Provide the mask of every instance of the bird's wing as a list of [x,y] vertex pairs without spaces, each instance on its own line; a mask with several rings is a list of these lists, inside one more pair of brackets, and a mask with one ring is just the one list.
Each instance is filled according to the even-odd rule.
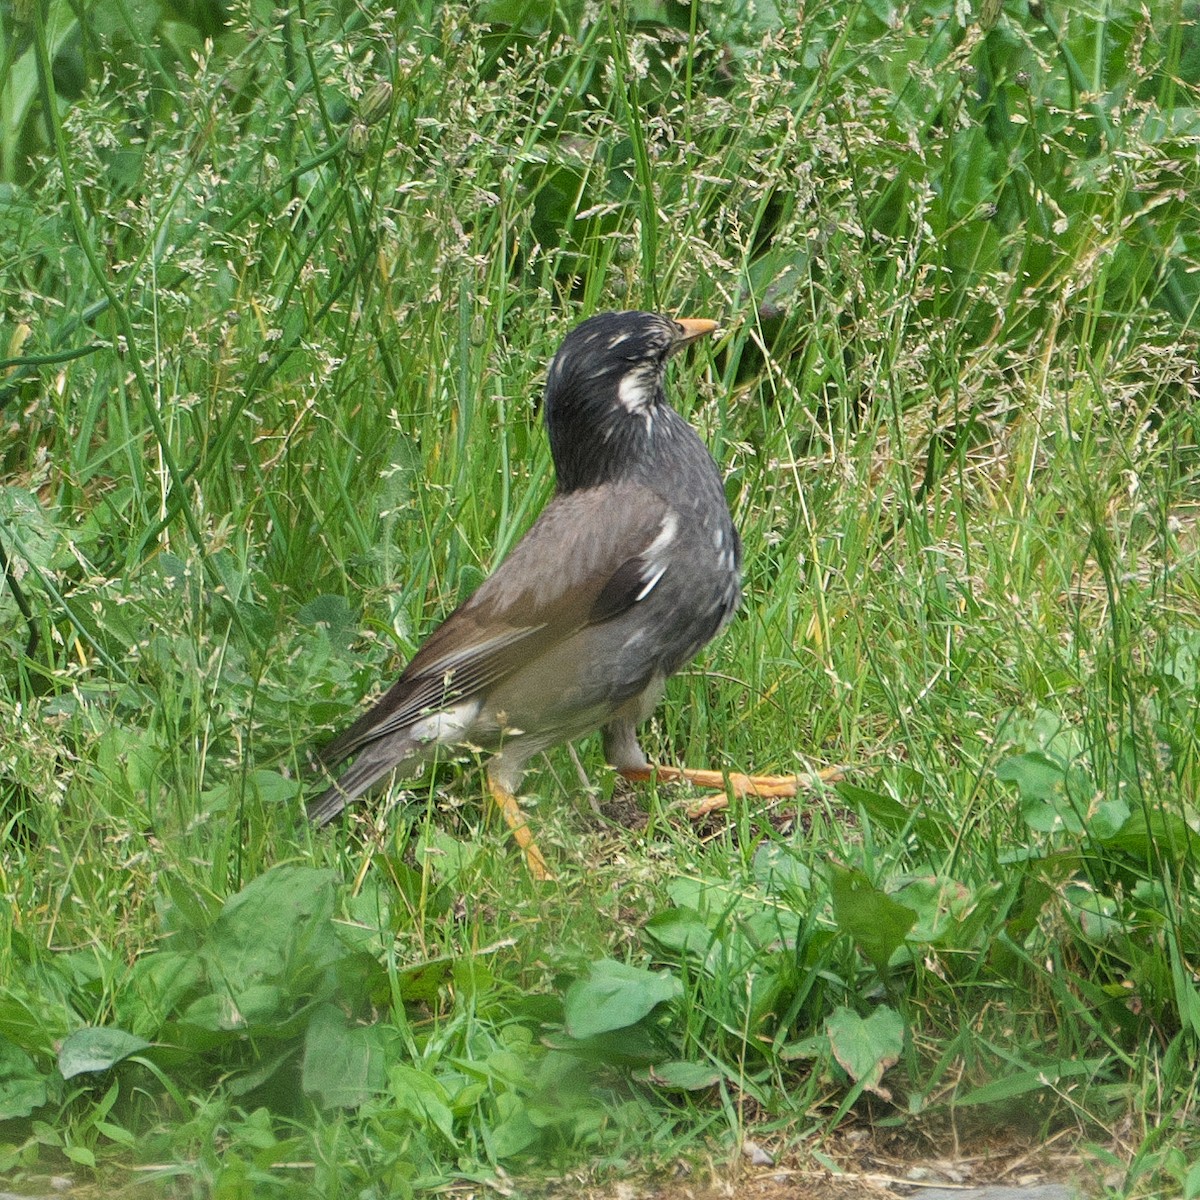
[[661,496],[633,484],[608,484],[555,497],[497,570],[427,638],[395,684],[374,705],[321,752],[326,763],[336,763],[369,742],[399,732],[423,716],[483,692],[581,628],[611,620],[648,596],[664,574],[676,531],[676,516]]

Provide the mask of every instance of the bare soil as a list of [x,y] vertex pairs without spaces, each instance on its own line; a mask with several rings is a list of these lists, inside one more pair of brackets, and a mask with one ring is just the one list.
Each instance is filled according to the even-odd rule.
[[[647,1180],[588,1183],[581,1179],[562,1179],[545,1185],[540,1194],[550,1200],[577,1196],[586,1200],[905,1200],[930,1187],[966,1193],[989,1186],[1002,1186],[1036,1195],[1046,1184],[1065,1184],[1084,1196],[1098,1193],[1103,1185],[1097,1168],[1080,1155],[1056,1148],[1056,1144],[1015,1137],[1009,1132],[973,1137],[970,1147],[955,1144],[952,1135],[942,1153],[902,1135],[880,1136],[865,1129],[840,1133],[815,1149],[810,1146],[787,1148],[748,1139],[737,1164],[680,1164],[670,1173]],[[511,1195],[530,1196],[535,1192],[514,1185]]]

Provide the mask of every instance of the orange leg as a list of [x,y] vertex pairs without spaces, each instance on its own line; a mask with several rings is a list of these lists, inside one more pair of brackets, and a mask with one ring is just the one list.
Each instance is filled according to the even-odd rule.
[[525,816],[513,794],[489,779],[489,791],[494,802],[501,813],[518,845],[522,849],[530,875],[537,881],[551,881],[554,877],[536,843]]
[[686,781],[697,787],[718,790],[722,793],[690,807],[688,811],[689,818],[696,819],[728,807],[729,792],[737,796],[751,795],[767,798],[796,796],[800,790],[814,787],[817,783],[838,781],[843,775],[843,767],[832,767],[804,775],[750,775],[706,769],[694,769],[666,766],[649,766],[644,768],[623,769],[619,773],[631,781],[642,782],[654,779],[660,782]]

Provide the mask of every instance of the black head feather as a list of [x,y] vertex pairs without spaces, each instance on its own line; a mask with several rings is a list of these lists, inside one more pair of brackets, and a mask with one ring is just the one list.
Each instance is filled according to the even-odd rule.
[[569,333],[549,366],[543,411],[561,492],[642,475],[658,456],[659,443],[672,440],[685,424],[667,404],[663,383],[666,362],[673,352],[716,327],[712,322],[679,322],[650,312],[630,311],[599,314],[583,322]]

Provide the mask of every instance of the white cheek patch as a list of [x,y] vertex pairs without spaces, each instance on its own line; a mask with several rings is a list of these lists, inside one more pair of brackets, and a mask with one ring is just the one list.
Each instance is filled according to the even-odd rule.
[[617,391],[617,399],[624,409],[633,416],[646,412],[652,402],[655,391],[655,372],[642,369],[634,369],[622,376]]

